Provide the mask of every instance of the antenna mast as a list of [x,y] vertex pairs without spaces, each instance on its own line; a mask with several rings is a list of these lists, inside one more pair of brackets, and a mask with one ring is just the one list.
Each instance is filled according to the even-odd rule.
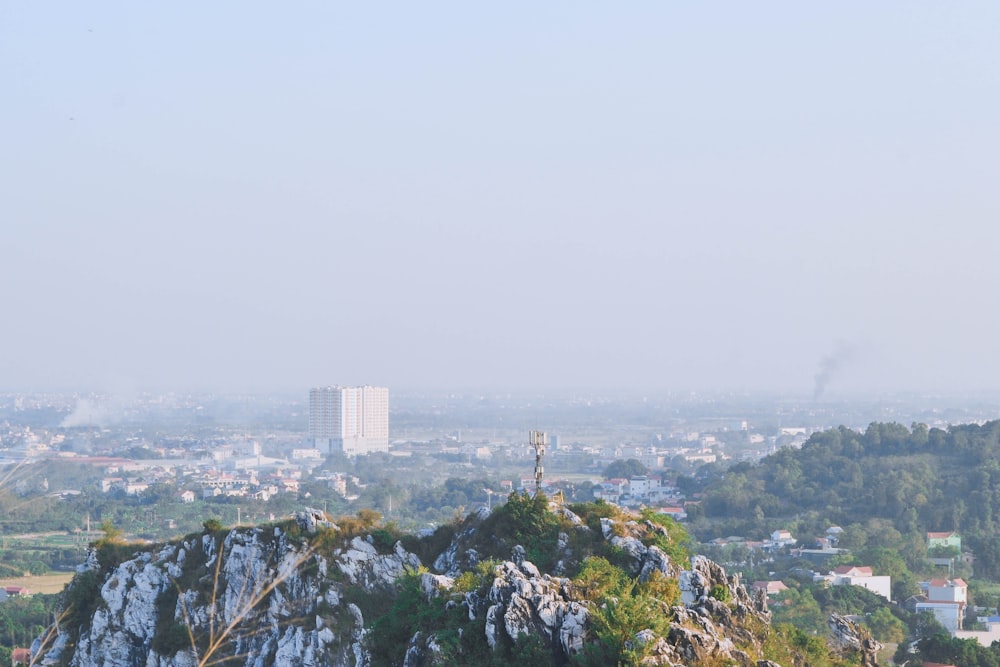
[[543,474],[542,459],[545,453],[545,449],[547,442],[547,436],[545,432],[537,431],[531,431],[529,435],[529,444],[534,448],[536,453],[535,476],[535,491],[536,495],[541,494]]

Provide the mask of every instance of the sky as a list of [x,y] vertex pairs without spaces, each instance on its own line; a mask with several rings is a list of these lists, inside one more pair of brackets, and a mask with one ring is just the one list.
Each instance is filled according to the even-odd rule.
[[63,2],[0,2],[0,273],[4,315],[0,330],[0,388],[8,390],[122,390],[305,391],[313,385],[372,384],[393,388],[627,391],[778,391],[805,395],[902,391],[969,392],[999,390],[1000,186],[1000,4],[989,2],[632,2],[381,2]]

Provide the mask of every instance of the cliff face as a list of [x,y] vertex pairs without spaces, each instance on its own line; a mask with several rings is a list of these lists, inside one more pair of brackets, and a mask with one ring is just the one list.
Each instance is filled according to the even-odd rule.
[[[249,666],[362,666],[391,663],[409,667],[480,662],[469,646],[482,645],[487,656],[529,639],[554,664],[566,664],[582,659],[607,619],[609,602],[587,594],[570,578],[540,572],[520,545],[512,549],[508,560],[481,561],[474,545],[482,516],[467,522],[440,554],[431,554],[438,574],[430,571],[398,542],[390,549],[365,536],[346,537],[316,512],[307,512],[289,524],[210,533],[116,559],[97,548],[67,591],[65,612],[48,634],[36,641],[32,651],[38,664],[83,667],[193,667],[225,661]],[[608,543],[634,582],[676,582],[681,601],[657,608],[658,623],[633,628],[621,648],[650,665],[740,664],[746,667],[773,664],[756,659],[770,620],[764,596],[751,597],[742,585],[709,560],[696,558],[683,570],[659,548],[639,538],[655,527],[604,520],[593,539]],[[398,654],[373,649],[372,639],[385,642],[387,621],[381,618],[400,596],[401,576],[418,585],[412,614],[438,608],[442,618],[456,618],[461,627],[447,632],[443,623],[404,624]],[[558,534],[556,570],[584,554],[573,554],[568,533]],[[482,585],[467,585],[471,569],[477,567]],[[577,518],[570,531],[592,531]]]
[[228,656],[239,656],[241,664],[318,665],[357,665],[364,660],[360,642],[364,625],[359,609],[342,598],[344,588],[355,586],[367,591],[390,590],[398,573],[419,562],[410,554],[378,555],[369,543],[357,538],[338,555],[340,583],[329,580],[330,563],[298,539],[290,539],[282,527],[235,529],[222,536],[207,534],[162,547],[157,552],[141,552],[109,569],[93,553],[70,587],[82,585],[88,574],[101,573],[92,612],[83,618],[70,607],[49,642],[37,641],[34,650],[44,665],[105,666],[129,665],[153,667],[206,665]]

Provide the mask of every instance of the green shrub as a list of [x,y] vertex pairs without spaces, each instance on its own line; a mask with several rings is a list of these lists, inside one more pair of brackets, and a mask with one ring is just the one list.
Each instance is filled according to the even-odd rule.
[[650,523],[663,529],[666,535],[654,531],[650,531],[650,537],[646,540],[647,546],[651,544],[655,545],[666,553],[674,563],[686,564],[690,559],[691,553],[690,549],[691,541],[686,529],[674,519],[667,515],[647,508],[641,511],[642,518]]
[[78,633],[81,627],[88,627],[101,599],[100,594],[100,576],[98,572],[93,570],[86,570],[77,574],[63,592],[63,601],[61,606],[63,610],[64,618],[63,624],[73,633]]
[[[679,588],[674,581],[672,586],[663,578],[654,576],[645,585],[630,577],[623,569],[600,557],[592,557],[585,560],[579,575],[572,580],[575,587],[585,599],[590,600],[592,637],[581,653],[573,658],[574,664],[590,667],[619,664],[640,664],[647,649],[627,648],[637,632],[649,628],[660,636],[665,636],[669,628],[669,609],[679,596]],[[664,593],[669,599],[661,598]]]
[[206,533],[213,534],[218,532],[222,530],[223,526],[221,520],[217,518],[213,517],[206,520],[202,523],[204,529]]
[[718,584],[713,586],[710,592],[710,596],[720,602],[727,603],[731,600],[731,594],[729,589],[726,585]]

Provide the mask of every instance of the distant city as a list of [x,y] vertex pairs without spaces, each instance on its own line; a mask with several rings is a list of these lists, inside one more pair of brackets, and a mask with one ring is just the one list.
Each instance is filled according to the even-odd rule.
[[[823,401],[752,395],[578,396],[556,397],[508,394],[398,394],[390,405],[388,388],[371,386],[317,386],[297,397],[150,394],[131,397],[46,393],[0,395],[0,463],[19,472],[11,478],[20,493],[43,491],[50,496],[64,498],[89,491],[139,499],[154,489],[184,503],[222,499],[256,501],[245,510],[267,517],[266,505],[276,499],[300,503],[328,493],[327,506],[364,500],[365,491],[387,511],[389,500],[371,492],[382,478],[433,485],[451,478],[495,478],[495,488],[470,501],[485,504],[497,500],[493,495],[533,486],[533,452],[527,440],[530,429],[546,430],[550,440],[545,465],[545,488],[586,487],[588,497],[624,503],[684,506],[671,483],[647,480],[641,490],[603,479],[602,473],[612,462],[635,459],[659,479],[695,473],[701,466],[759,459],[781,447],[798,447],[814,432],[843,424],[862,431],[871,421],[927,424],[931,427],[988,420],[1000,413],[1000,400],[994,397],[905,396]],[[125,527],[135,533],[165,534],[147,521]],[[388,457],[378,470],[364,472],[360,459]],[[87,474],[51,474],[45,470],[71,464]]]

